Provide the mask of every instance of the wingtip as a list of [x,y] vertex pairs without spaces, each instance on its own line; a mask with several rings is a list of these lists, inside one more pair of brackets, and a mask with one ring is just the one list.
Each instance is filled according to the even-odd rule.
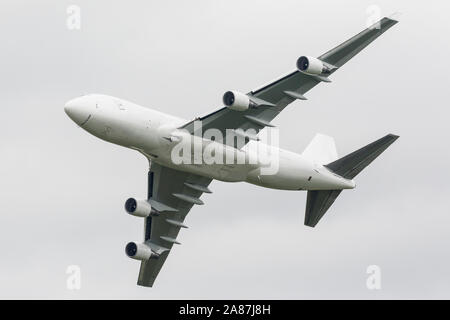
[[401,13],[399,12],[394,12],[394,13],[386,17],[386,18],[395,22],[396,23],[400,22],[399,21],[399,17],[400,19]]
[[316,221],[316,223],[312,223],[308,221],[309,222],[304,222],[304,225],[311,228],[315,228],[315,227],[317,223]]
[[146,282],[142,280],[138,279],[136,284],[141,287],[150,288],[152,288],[154,283],[155,279],[151,279],[150,281]]
[[395,140],[399,138],[401,136],[397,135],[391,133],[387,135]]

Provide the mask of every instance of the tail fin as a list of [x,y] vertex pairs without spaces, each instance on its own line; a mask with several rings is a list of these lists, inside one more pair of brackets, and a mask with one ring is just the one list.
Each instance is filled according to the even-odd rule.
[[303,157],[317,163],[324,164],[328,163],[337,159],[337,153],[334,139],[332,137],[321,134],[316,134],[312,141],[308,145],[305,149],[302,154]]
[[[399,136],[389,134],[384,137],[364,147],[324,166],[326,167],[335,173],[347,179],[352,179],[358,174],[394,142]],[[323,191],[308,191],[308,192],[304,224],[311,227],[315,226],[334,202],[341,192],[343,190],[325,190]]]

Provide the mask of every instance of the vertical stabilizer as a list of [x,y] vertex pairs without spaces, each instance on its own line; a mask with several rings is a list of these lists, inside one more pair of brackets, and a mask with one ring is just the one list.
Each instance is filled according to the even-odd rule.
[[324,164],[332,162],[338,158],[335,143],[334,138],[323,134],[318,133],[308,145],[302,154],[303,157],[309,160],[319,164]]

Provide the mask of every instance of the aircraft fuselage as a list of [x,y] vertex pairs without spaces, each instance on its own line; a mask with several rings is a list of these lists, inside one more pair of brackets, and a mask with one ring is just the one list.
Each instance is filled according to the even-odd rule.
[[[322,165],[305,158],[298,154],[273,146],[264,144],[259,141],[251,141],[240,150],[203,137],[190,137],[201,146],[214,149],[214,158],[226,157],[227,152],[234,153],[235,161],[220,163],[214,162],[201,152],[206,157],[199,162],[181,163],[174,161],[174,148],[180,148],[180,139],[187,135],[178,128],[188,121],[120,99],[105,95],[92,94],[73,99],[66,104],[65,109],[70,118],[82,128],[100,139],[119,145],[139,151],[150,160],[165,166],[227,182],[237,182],[242,181],[269,188],[287,190],[321,190],[350,189],[355,187],[353,180],[345,179],[333,173]],[[260,159],[256,151],[262,149],[277,162],[269,164]],[[240,163],[237,159],[245,159],[244,163]],[[193,142],[192,153],[196,149]]]

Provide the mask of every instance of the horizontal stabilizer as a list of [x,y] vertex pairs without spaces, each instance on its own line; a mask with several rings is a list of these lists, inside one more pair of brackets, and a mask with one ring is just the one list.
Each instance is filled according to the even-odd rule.
[[[352,179],[358,174],[394,142],[399,137],[393,134],[389,134],[384,137],[352,153],[324,166],[326,167],[335,173],[347,179]],[[315,226],[334,202],[341,192],[343,190],[308,190],[304,224],[311,227]],[[309,145],[305,151],[306,152],[310,147]],[[314,143],[315,138],[310,145]]]
[[334,202],[341,192],[343,190],[326,190],[322,191],[308,191],[306,208],[304,224],[307,226],[314,227],[319,221]]
[[347,179],[353,179],[357,175],[376,158],[392,144],[399,136],[389,134],[384,137],[372,143],[337,160],[324,166],[331,170],[335,173]]

